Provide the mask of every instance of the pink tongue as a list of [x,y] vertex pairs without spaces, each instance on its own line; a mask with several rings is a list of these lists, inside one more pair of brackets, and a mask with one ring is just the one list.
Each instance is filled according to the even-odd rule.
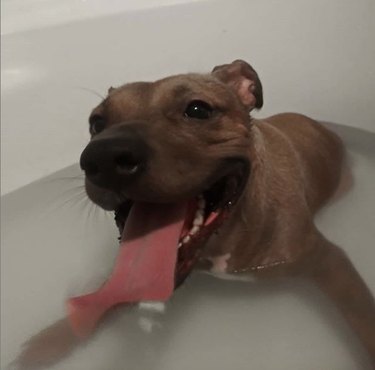
[[172,205],[135,203],[130,212],[123,232],[120,250],[113,273],[108,281],[96,292],[83,296],[73,298],[68,301],[68,315],[74,332],[81,337],[89,335],[105,312],[112,307],[121,303],[132,303],[147,300],[167,300],[174,291],[174,279],[177,256],[177,247],[183,226],[187,208],[186,204],[170,204]]

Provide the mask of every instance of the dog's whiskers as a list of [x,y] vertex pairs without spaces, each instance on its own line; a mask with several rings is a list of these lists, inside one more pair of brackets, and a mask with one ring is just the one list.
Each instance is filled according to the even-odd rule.
[[103,101],[105,98],[105,97],[101,95],[101,94],[94,90],[89,88],[83,87],[78,87],[78,89],[89,92],[98,97],[102,99]]
[[[81,201],[86,201],[90,200],[86,197],[85,190],[83,190],[78,193],[75,194],[68,199],[63,202],[60,206],[63,207],[71,202],[73,205],[73,201],[77,201],[74,204],[77,205],[81,203],[83,202]],[[72,190],[74,189],[69,189]],[[67,193],[66,191],[65,193]]]
[[[71,206],[75,206],[79,205],[82,201],[88,201],[85,190],[84,190],[84,186],[79,186],[67,190],[60,194],[61,195],[63,199],[60,198],[54,199],[55,200],[49,204],[51,204],[51,208],[47,211],[47,214],[54,213],[59,210],[63,209],[66,205],[70,204]],[[64,199],[66,195],[72,192],[73,191],[77,192],[66,199]],[[77,191],[81,189],[83,189],[83,190],[79,191]]]
[[72,192],[76,192],[76,194],[73,194],[73,198],[74,196],[83,195],[85,192],[85,186],[83,185],[76,185],[69,189],[64,190],[60,195],[63,198],[68,195],[72,193]]
[[60,181],[82,181],[83,184],[84,180],[84,175],[82,174],[78,174],[80,175],[72,176],[65,176],[50,178],[48,178],[40,180],[42,184],[43,183],[52,183]]
[[84,203],[82,207],[82,212],[84,215],[84,226],[85,230],[88,230],[89,220],[90,216],[90,212],[92,208],[92,202],[87,198],[86,197],[86,201],[82,202]]
[[92,216],[94,215],[95,216],[96,205],[92,202],[90,202],[89,205],[88,209],[87,220],[92,220]]
[[84,175],[82,174],[74,176],[66,176],[53,179],[50,180],[53,181],[59,181],[68,180],[66,181],[77,180],[84,181]]

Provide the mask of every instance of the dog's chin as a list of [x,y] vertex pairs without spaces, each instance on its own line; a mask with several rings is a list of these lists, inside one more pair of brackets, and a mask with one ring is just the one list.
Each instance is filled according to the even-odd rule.
[[116,193],[110,190],[99,187],[92,183],[86,178],[85,181],[85,185],[86,193],[90,200],[97,205],[103,209],[107,211],[114,211],[119,208],[122,203],[124,202],[124,198],[122,198]]
[[[178,248],[178,257],[175,274],[175,286],[180,285],[190,273],[199,258],[200,253],[203,247],[211,235],[215,233],[229,215],[232,209],[240,198],[242,194],[249,177],[250,169],[249,162],[237,161],[230,166],[214,180],[210,180],[208,185],[189,199],[182,199],[175,201],[171,201],[171,203],[179,203],[187,205],[186,214],[182,231],[176,248]],[[122,235],[129,214],[133,206],[138,201],[130,199],[124,200],[115,207],[115,221]],[[155,207],[155,204],[161,202],[156,201],[153,203],[149,202],[150,206]],[[113,203],[107,202],[106,207]]]

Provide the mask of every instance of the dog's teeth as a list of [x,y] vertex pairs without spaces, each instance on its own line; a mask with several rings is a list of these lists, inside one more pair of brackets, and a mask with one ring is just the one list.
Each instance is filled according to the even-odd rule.
[[201,213],[197,214],[193,222],[193,225],[196,226],[200,226],[202,225],[204,220],[203,215],[204,214]]
[[198,225],[194,225],[190,232],[190,235],[194,235],[199,231],[200,227]]
[[204,210],[206,202],[205,201],[203,197],[204,196],[199,196],[198,199],[198,207],[195,213],[195,216],[193,222],[193,226],[189,232],[189,234],[187,235],[179,242],[178,247],[179,248],[183,245],[189,243],[191,239],[191,235],[192,236],[198,233],[200,229],[200,226],[203,225],[204,221]]

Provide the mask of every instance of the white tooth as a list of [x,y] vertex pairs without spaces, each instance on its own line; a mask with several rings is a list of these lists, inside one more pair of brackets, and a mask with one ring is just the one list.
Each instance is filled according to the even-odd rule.
[[194,227],[195,226],[199,226],[202,225],[204,220],[203,218],[203,214],[202,213],[198,213],[200,214],[197,214],[193,222]]
[[178,244],[178,248],[180,248],[182,246],[182,242],[179,242]]
[[193,226],[193,227],[190,232],[190,235],[194,235],[199,231],[200,227],[197,225]]
[[188,235],[184,237],[182,241],[182,243],[186,244],[187,243],[191,240],[191,237]]

